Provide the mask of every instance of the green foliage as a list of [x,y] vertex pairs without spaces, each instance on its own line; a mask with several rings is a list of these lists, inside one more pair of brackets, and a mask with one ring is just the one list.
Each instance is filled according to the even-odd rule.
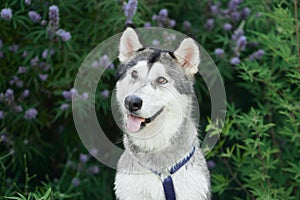
[[[214,187],[215,192],[223,194],[232,188],[230,193],[235,196],[236,189],[244,191],[244,195],[240,196],[243,199],[300,199],[299,184],[299,163],[299,153],[300,149],[299,140],[300,133],[299,96],[300,91],[299,80],[300,71],[297,50],[299,46],[296,41],[296,37],[295,20],[292,13],[293,7],[285,3],[282,3],[271,7],[266,7],[264,13],[264,19],[268,20],[269,24],[267,28],[269,31],[252,30],[251,32],[260,44],[260,47],[266,51],[266,56],[258,62],[249,61],[245,60],[242,64],[237,66],[236,72],[237,76],[242,79],[238,82],[247,92],[252,94],[253,102],[250,109],[236,112],[234,108],[230,108],[227,117],[231,122],[229,131],[224,133],[221,137],[225,144],[214,151],[220,151],[224,152],[218,156],[218,162],[221,166],[212,171],[218,173],[212,176],[214,185],[218,185],[218,187]],[[228,177],[228,171],[232,177],[229,184],[225,177]],[[222,194],[219,199],[223,199]],[[225,170],[222,166],[229,170]]]
[[[14,16],[9,20],[0,19],[0,39],[4,44],[0,49],[0,111],[5,116],[0,118],[0,199],[36,200],[35,199],[114,199],[113,189],[114,171],[96,161],[87,153],[77,136],[72,119],[71,102],[61,94],[70,91],[80,65],[88,53],[103,40],[123,30],[126,18],[122,12],[123,1],[97,0],[88,1],[72,0],[31,1],[30,5],[18,0],[0,1],[0,9],[11,8]],[[297,1],[245,1],[239,5],[238,12],[247,7],[252,11],[248,17],[235,20],[225,12],[228,8],[228,1],[174,1],[140,0],[133,21],[137,27],[142,27],[146,21],[155,26],[169,27],[151,19],[154,14],[158,15],[160,9],[168,9],[168,22],[175,20],[176,24],[173,28],[184,33],[192,33],[199,42],[210,54],[215,61],[224,79],[228,99],[227,116],[220,139],[207,158],[211,172],[213,199],[273,199],[300,200],[300,66],[298,12]],[[96,94],[96,108],[100,114],[99,120],[102,126],[114,134],[107,136],[116,143],[120,141],[121,133],[114,123],[110,108],[110,96],[100,94],[106,90],[112,92],[114,85],[113,79],[115,68],[107,70]],[[47,24],[35,23],[28,16],[28,11],[37,11],[43,20],[49,21],[48,13],[50,5],[58,5],[60,16],[59,28],[71,33],[71,39],[66,41],[58,35],[51,36]],[[218,129],[209,120],[209,95],[206,87],[200,77],[195,86],[200,102],[202,133],[211,130],[217,133]],[[237,41],[232,39],[236,30],[243,30],[247,41],[246,47],[238,46]],[[37,116],[29,120],[25,119],[26,111],[33,108],[38,111]],[[8,88],[13,90],[14,100],[4,100]],[[214,19],[214,27],[210,30],[206,23],[208,19]],[[219,10],[216,14],[210,10],[212,4],[219,5]],[[259,50],[265,51],[259,58],[254,58],[253,53]],[[15,76],[24,83],[21,88],[13,81]],[[19,65],[28,68],[26,73],[18,73]],[[224,32],[224,23],[231,23],[232,29]],[[224,54],[218,56],[215,52],[216,47],[224,50]],[[231,63],[232,57],[239,57],[240,63]],[[56,52],[43,57],[44,50]],[[30,92],[28,97],[21,96],[27,88]],[[13,44],[19,45],[16,51],[11,50]],[[61,109],[62,104],[67,104],[69,108]],[[190,21],[191,27],[186,26],[185,21]],[[48,75],[45,81],[39,75]],[[18,110],[16,106],[20,106],[23,110]],[[250,43],[258,43],[251,47]]]

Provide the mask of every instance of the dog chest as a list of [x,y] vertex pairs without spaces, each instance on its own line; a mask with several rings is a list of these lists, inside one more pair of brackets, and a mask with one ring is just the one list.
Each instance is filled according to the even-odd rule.
[[[121,200],[135,200],[139,199],[152,200],[165,200],[165,195],[163,189],[162,181],[160,177],[152,172],[139,174],[131,174],[123,172],[118,172],[116,176],[115,188],[117,197]],[[209,185],[207,178],[203,175],[205,174],[201,169],[194,165],[190,165],[179,170],[179,171],[172,175],[176,197],[176,200],[187,200],[185,199],[194,200],[203,200],[207,199],[207,195],[209,192],[208,184]]]

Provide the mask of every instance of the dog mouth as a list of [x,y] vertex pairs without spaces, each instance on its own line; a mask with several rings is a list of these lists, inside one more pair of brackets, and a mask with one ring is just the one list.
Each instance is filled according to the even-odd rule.
[[148,118],[144,118],[131,114],[128,115],[126,123],[126,127],[128,131],[133,132],[137,132],[143,128],[148,124],[155,120],[161,113],[162,113],[163,109],[162,107],[161,109],[157,111],[154,115]]

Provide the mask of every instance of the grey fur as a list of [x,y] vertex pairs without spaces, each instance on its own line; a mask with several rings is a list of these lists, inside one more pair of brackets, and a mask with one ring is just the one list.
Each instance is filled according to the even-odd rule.
[[[207,168],[205,159],[199,146],[200,142],[197,135],[197,125],[192,115],[193,108],[192,103],[194,99],[193,78],[186,75],[181,65],[180,66],[172,52],[164,50],[151,48],[144,48],[146,49],[141,49],[136,52],[135,56],[126,63],[122,63],[119,69],[119,76],[121,81],[125,76],[127,71],[141,61],[147,61],[149,70],[148,74],[151,69],[153,64],[156,62],[160,62],[165,66],[166,72],[171,78],[175,80],[174,86],[180,95],[186,95],[191,103],[185,108],[188,115],[183,117],[184,119],[178,130],[171,139],[170,145],[157,152],[150,152],[145,150],[134,144],[134,143],[128,134],[124,134],[124,141],[125,150],[118,163],[118,173],[131,174],[153,173],[149,169],[162,172],[174,165],[188,154],[195,145],[196,150],[190,161],[184,166],[187,169],[197,164],[199,171],[196,172],[205,175],[206,180],[211,179]],[[208,192],[202,196],[202,199],[211,199],[211,194]],[[201,182],[197,187],[197,189],[201,190]],[[210,188],[210,184],[208,180],[208,188]]]
[[150,72],[152,66],[155,62],[159,62],[165,65],[168,75],[174,79],[175,80],[176,80],[175,84],[175,88],[179,91],[180,94],[187,94],[189,95],[194,94],[193,85],[193,78],[191,77],[187,77],[183,71],[182,67],[178,64],[172,52],[165,50],[153,48],[146,48],[140,51],[137,51],[137,53],[131,60],[126,63],[120,65],[117,74],[118,79],[121,80],[123,79],[126,72],[128,70],[139,62],[142,61],[147,61],[148,63],[149,70]]

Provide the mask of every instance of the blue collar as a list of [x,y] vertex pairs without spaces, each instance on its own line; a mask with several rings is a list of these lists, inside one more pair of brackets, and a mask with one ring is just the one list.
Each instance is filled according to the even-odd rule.
[[196,149],[195,145],[192,150],[188,155],[188,156],[184,158],[173,166],[167,172],[167,177],[161,177],[163,176],[162,172],[159,172],[146,167],[147,168],[151,171],[156,174],[161,178],[165,195],[166,200],[176,200],[176,196],[174,188],[174,186],[172,178],[172,174],[173,174],[179,170],[182,167],[190,160],[194,153]]

